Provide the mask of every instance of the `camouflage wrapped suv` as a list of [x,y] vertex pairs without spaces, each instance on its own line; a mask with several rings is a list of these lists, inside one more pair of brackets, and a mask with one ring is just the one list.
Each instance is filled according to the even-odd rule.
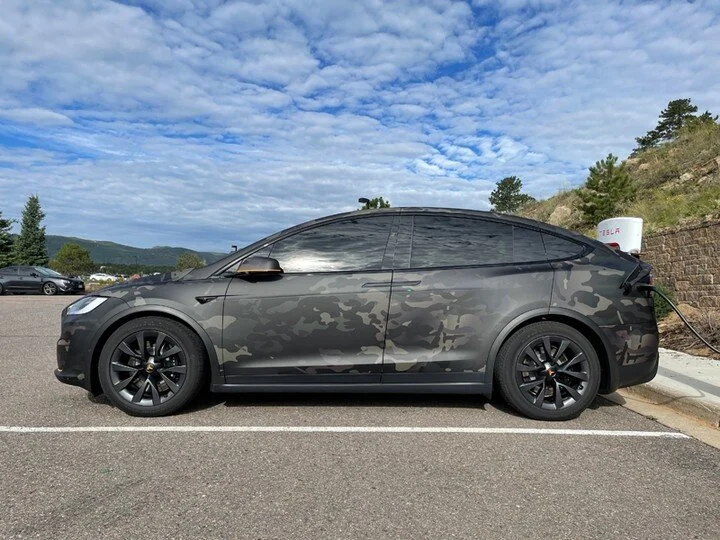
[[581,235],[527,219],[476,211],[426,208],[400,208],[333,215],[276,233],[201,269],[115,285],[81,299],[63,310],[56,375],[59,380],[105,395],[122,410],[137,416],[169,415],[189,403],[206,383],[215,392],[433,392],[490,394],[495,387],[515,409],[535,419],[562,420],[578,416],[598,394],[653,379],[658,367],[658,336],[651,296],[639,284],[651,281],[649,265]]

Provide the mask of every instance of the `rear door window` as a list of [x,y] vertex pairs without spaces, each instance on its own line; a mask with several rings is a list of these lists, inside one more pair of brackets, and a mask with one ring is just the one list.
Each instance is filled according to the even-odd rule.
[[513,263],[513,225],[493,221],[461,217],[439,216],[414,216],[412,244],[410,263],[410,268],[422,268],[464,266]]

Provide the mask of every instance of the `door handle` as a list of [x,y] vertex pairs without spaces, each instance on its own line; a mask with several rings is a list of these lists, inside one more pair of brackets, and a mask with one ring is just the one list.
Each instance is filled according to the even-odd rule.
[[393,282],[393,286],[415,286],[420,284],[422,280],[410,280],[408,281],[395,281]]
[[219,295],[209,295],[207,296],[199,296],[195,297],[196,301],[201,304],[205,304],[216,299],[222,297]]
[[363,288],[386,287],[390,287],[392,283],[389,281],[380,281],[376,282],[367,282],[362,285]]

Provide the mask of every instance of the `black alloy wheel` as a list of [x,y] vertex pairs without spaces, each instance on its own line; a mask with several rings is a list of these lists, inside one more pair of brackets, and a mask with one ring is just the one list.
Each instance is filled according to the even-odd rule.
[[42,289],[43,294],[50,296],[54,295],[58,292],[58,288],[56,284],[52,282],[48,281],[43,284]]
[[188,328],[174,321],[157,317],[149,317],[130,321],[114,332],[106,343],[100,356],[99,373],[101,385],[106,396],[119,408],[130,414],[138,416],[159,416],[173,413],[184,406],[195,397],[203,381],[205,369],[204,349],[198,336]]
[[513,408],[532,418],[544,420],[567,420],[578,416],[596,397],[601,376],[599,359],[591,343],[578,331],[568,326],[553,322],[543,322],[529,325],[512,336],[503,346],[498,356],[497,379],[502,395]]

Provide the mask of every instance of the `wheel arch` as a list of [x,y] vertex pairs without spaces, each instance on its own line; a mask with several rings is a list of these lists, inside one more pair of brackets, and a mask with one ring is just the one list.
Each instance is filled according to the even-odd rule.
[[618,387],[619,371],[617,364],[613,362],[614,352],[610,343],[601,328],[588,318],[570,310],[550,308],[550,311],[544,310],[540,312],[530,312],[518,317],[505,326],[495,339],[489,353],[486,368],[486,383],[493,384],[496,358],[503,344],[514,334],[521,329],[536,322],[550,321],[565,324],[583,333],[591,343],[597,354],[601,365],[602,373],[600,385],[600,393],[608,393],[613,391]]
[[105,324],[97,333],[93,348],[89,357],[88,371],[90,375],[91,392],[96,395],[102,393],[98,373],[98,362],[102,349],[109,338],[115,330],[124,324],[132,320],[144,317],[159,317],[176,321],[195,333],[202,341],[206,355],[205,360],[209,366],[211,375],[210,385],[224,382],[215,348],[206,331],[193,319],[184,313],[165,306],[153,305],[146,305],[135,308],[129,311],[124,311]]

